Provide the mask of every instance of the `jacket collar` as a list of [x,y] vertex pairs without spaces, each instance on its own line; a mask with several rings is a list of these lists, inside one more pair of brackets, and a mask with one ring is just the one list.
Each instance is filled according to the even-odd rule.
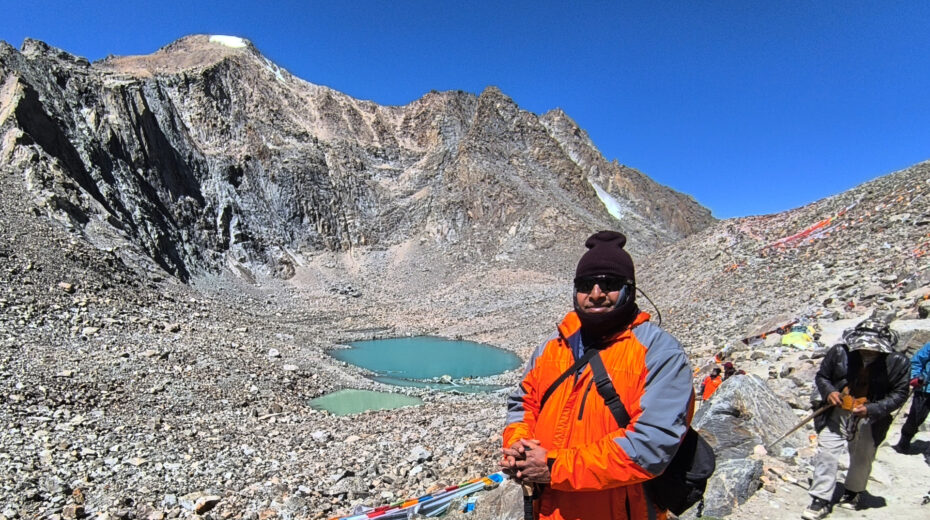
[[[572,347],[573,351],[580,351],[575,347],[581,345],[581,323],[576,311],[571,311],[566,315],[558,326],[558,330],[561,337]],[[607,342],[612,343],[631,335],[634,328],[650,320],[651,317],[649,313],[641,311],[627,328],[617,332]]]

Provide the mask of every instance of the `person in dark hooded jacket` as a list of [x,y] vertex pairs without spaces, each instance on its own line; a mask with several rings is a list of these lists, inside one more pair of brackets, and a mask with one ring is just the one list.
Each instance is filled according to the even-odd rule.
[[829,514],[837,477],[838,459],[844,448],[848,448],[850,458],[845,483],[845,492],[838,504],[843,508],[859,509],[861,494],[865,490],[877,447],[884,439],[892,423],[892,413],[903,405],[907,398],[909,366],[907,358],[893,349],[898,337],[886,324],[872,320],[865,320],[843,335],[844,342],[833,346],[826,355],[815,378],[816,391],[813,405],[816,409],[827,403],[834,407],[815,418],[815,428],[819,435],[818,450],[813,462],[814,468],[812,483],[809,492],[814,500],[801,516],[806,520],[818,520]]

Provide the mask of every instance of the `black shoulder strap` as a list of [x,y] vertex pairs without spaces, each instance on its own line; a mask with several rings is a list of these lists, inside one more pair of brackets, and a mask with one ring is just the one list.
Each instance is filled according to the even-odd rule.
[[629,424],[630,418],[606,370],[600,355],[595,355],[590,361],[597,390],[605,402],[615,419],[619,427],[624,428]]
[[584,354],[575,361],[575,363],[559,376],[545,392],[540,402],[539,409],[541,412],[545,404],[552,394],[568,377],[576,372],[589,362],[589,360],[597,354],[597,349],[593,348],[589,348]]

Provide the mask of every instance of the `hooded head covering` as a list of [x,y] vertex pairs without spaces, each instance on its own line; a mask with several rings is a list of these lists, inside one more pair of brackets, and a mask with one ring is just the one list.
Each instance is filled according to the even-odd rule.
[[863,350],[877,352],[883,354],[889,354],[893,352],[898,340],[898,336],[896,332],[890,329],[886,323],[877,320],[867,319],[858,324],[852,329],[848,330],[843,333],[843,339],[850,351]]

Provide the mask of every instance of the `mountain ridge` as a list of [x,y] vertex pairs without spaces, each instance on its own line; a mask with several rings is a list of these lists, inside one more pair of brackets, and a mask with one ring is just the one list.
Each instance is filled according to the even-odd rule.
[[[1,53],[4,81],[22,84],[27,106],[8,99],[4,127],[39,136],[39,164],[56,159],[78,180],[84,197],[58,189],[57,204],[66,199],[77,225],[97,212],[163,268],[185,280],[194,271],[234,262],[244,268],[283,272],[280,249],[344,248],[425,238],[444,246],[464,240],[472,255],[496,257],[505,252],[499,230],[515,230],[513,236],[543,248],[551,246],[547,235],[578,234],[593,227],[616,227],[590,182],[627,207],[623,224],[634,249],[646,251],[686,235],[714,221],[708,211],[689,198],[657,184],[637,172],[606,161],[576,124],[560,110],[537,116],[522,110],[498,89],[490,86],[477,96],[458,92],[432,93],[401,107],[381,107],[296,78],[269,61],[249,42],[233,48],[199,35],[180,39],[147,56],[111,57],[91,63],[30,39],[20,53],[6,45]],[[50,188],[59,184],[53,174],[43,179]],[[38,128],[29,123],[41,119],[49,123]],[[92,210],[88,196],[102,208]]]

